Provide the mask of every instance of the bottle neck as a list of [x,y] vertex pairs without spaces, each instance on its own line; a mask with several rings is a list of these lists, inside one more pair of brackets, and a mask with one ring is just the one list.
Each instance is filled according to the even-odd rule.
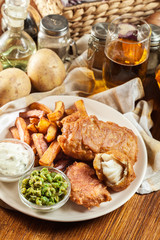
[[12,36],[16,37],[20,36],[24,28],[24,21],[22,21],[20,25],[20,22],[19,24],[15,24],[11,23],[13,24],[8,23],[8,31],[10,32],[10,36],[14,35]]
[[2,9],[1,7],[3,17],[5,20],[7,24],[9,29],[13,29],[22,30],[24,29],[24,20],[26,19],[27,15],[27,8],[29,4],[29,0],[15,0],[17,1],[9,0],[5,0],[5,2],[2,6]]

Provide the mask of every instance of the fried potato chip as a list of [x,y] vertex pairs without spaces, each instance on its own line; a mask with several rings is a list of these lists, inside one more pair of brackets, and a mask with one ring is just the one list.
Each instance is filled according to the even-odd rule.
[[79,111],[81,116],[88,116],[84,103],[84,101],[80,99],[81,100],[76,101],[74,104],[77,110],[78,111]]
[[24,119],[20,117],[17,117],[15,124],[18,130],[19,136],[21,140],[25,142],[29,145],[30,145],[31,139],[31,138],[28,128],[27,130],[27,125]]
[[37,155],[35,155],[35,159],[34,166],[35,167],[39,166],[39,156]]
[[39,122],[39,118],[35,117],[29,117],[29,121],[31,125],[32,124],[38,125]]
[[13,126],[9,128],[9,130],[13,138],[21,140],[20,139],[20,138],[18,130],[16,126]]
[[38,125],[35,127],[37,128],[39,133],[41,133],[46,134],[49,126],[50,126],[51,123],[50,122],[47,118],[43,117],[41,118],[40,119]]
[[27,129],[33,133],[37,133],[38,131],[35,125],[35,124],[32,123],[27,125]]
[[65,113],[67,116],[73,114],[75,111],[75,109],[71,108],[67,108],[69,109],[65,109]]
[[20,112],[19,115],[20,117],[25,118],[35,117],[40,118],[44,116],[45,114],[45,112],[40,110],[35,109],[33,110],[26,111],[24,112]]
[[52,122],[58,121],[59,120],[64,116],[65,108],[64,103],[61,101],[59,101],[55,103],[55,108],[54,112],[47,114],[48,119]]
[[47,142],[51,142],[56,139],[57,133],[57,129],[58,131],[57,125],[54,123],[52,124],[48,127],[47,132],[45,136],[45,138]]
[[32,135],[32,139],[36,149],[38,153],[39,157],[43,157],[42,156],[46,150],[47,150],[48,146],[44,138],[44,135],[41,133],[33,133]]
[[29,109],[34,110],[35,109],[43,111],[45,114],[48,114],[52,112],[52,110],[45,105],[37,102],[33,102],[33,103],[29,105]]
[[42,157],[40,158],[39,163],[40,165],[45,166],[49,166],[51,165],[58,154],[60,152],[61,148],[57,140],[56,140],[52,142],[48,148],[44,153]]

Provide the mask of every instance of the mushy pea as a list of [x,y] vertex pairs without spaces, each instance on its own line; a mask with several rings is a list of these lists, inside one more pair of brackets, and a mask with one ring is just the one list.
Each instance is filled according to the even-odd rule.
[[25,198],[29,201],[38,205],[44,205],[46,206],[53,205],[59,202],[63,199],[67,192],[68,183],[66,181],[60,173],[52,172],[50,172],[47,168],[43,168],[40,170],[36,170],[32,171],[29,177],[30,178],[23,179],[21,187],[21,192]]

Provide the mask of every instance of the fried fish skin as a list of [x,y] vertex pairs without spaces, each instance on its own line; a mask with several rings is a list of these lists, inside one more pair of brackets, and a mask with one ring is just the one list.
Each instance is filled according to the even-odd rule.
[[62,135],[58,136],[58,141],[61,147],[65,154],[74,158],[84,161],[92,161],[97,153],[102,153],[113,149],[118,150],[127,155],[130,159],[133,165],[137,161],[138,147],[137,140],[137,136],[129,129],[125,127],[122,127],[115,123],[111,122],[105,122],[98,120],[96,116],[92,115],[94,116],[89,116],[80,118],[73,122],[64,122],[62,130]]
[[99,204],[103,202],[110,201],[111,199],[110,193],[107,190],[106,186],[99,180],[98,179],[95,173],[94,169],[87,164],[82,162],[75,162],[67,168],[65,172],[69,179],[71,183],[71,192],[70,199],[74,202],[79,205],[81,205],[89,209],[95,206],[99,206]]

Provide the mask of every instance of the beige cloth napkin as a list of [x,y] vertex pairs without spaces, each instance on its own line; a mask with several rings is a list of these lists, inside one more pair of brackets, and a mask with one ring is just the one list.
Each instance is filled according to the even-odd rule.
[[[112,107],[120,112],[126,116],[136,127],[139,131],[143,138],[147,148],[148,154],[148,166],[145,178],[137,192],[141,194],[144,194],[159,190],[160,188],[160,142],[154,139],[151,134],[150,130],[153,125],[151,118],[151,114],[153,107],[152,102],[148,102],[141,100],[144,96],[144,92],[142,84],[140,79],[136,78],[118,87],[90,96],[94,89],[94,76],[92,71],[87,68],[86,55],[87,57],[86,51],[88,39],[89,35],[86,35],[77,41],[80,56],[76,58],[68,68],[68,73],[66,78],[63,84],[56,88],[51,91],[42,93],[33,93],[26,97],[10,102],[6,104],[0,108],[0,129],[5,127],[5,122],[9,120],[8,117],[8,113],[19,109],[24,108],[32,102],[37,101],[47,96],[52,95],[75,95],[88,97],[108,105]],[[134,103],[138,101],[137,105]]]

